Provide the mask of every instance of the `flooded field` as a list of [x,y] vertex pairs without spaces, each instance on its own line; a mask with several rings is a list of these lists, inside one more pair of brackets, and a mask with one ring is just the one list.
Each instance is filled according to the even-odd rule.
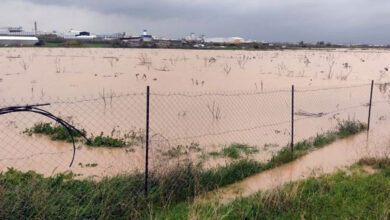
[[107,176],[139,170],[143,171],[145,160],[144,138],[146,111],[146,86],[151,86],[150,113],[151,139],[151,168],[167,167],[183,160],[202,161],[205,167],[213,167],[227,163],[233,159],[212,154],[233,143],[240,143],[252,146],[257,151],[244,156],[266,162],[275,153],[291,141],[291,85],[295,84],[295,141],[302,140],[335,129],[340,120],[356,120],[367,122],[371,80],[375,80],[372,119],[372,128],[388,123],[389,116],[390,78],[390,50],[310,50],[288,51],[237,51],[134,49],[1,48],[0,53],[0,90],[1,106],[47,103],[52,104],[42,108],[69,121],[80,129],[85,129],[88,136],[108,135],[112,137],[129,139],[136,137],[140,140],[125,148],[90,147],[78,142],[75,163],[69,167],[73,152],[72,144],[64,142],[51,140],[47,137],[34,134],[30,136],[22,132],[40,122],[50,122],[48,118],[30,113],[14,113],[1,116],[0,125],[3,131],[0,135],[0,170],[12,167],[25,171],[32,169],[47,175],[70,170],[85,177],[92,176]]

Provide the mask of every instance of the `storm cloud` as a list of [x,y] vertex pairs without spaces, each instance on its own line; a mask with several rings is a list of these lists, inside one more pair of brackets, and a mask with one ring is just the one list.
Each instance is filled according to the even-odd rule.
[[249,39],[271,41],[284,41],[295,42],[303,40],[308,42],[327,41],[338,43],[367,43],[390,44],[390,1],[384,0],[329,0],[325,1],[299,0],[182,0],[25,0],[2,0],[0,10],[1,17],[0,26],[21,25],[27,28],[32,28],[32,24],[36,19],[41,29],[63,31],[74,28],[96,32],[126,32],[130,34],[139,34],[145,27],[154,35],[173,38],[182,37],[192,32],[209,36],[239,36]]

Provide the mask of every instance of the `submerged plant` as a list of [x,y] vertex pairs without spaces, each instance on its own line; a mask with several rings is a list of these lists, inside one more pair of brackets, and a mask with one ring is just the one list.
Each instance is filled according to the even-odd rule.
[[[97,147],[105,146],[106,147],[126,147],[131,146],[143,141],[143,136],[138,134],[133,131],[125,134],[125,138],[117,138],[108,136],[104,136],[102,133],[100,136],[93,137],[95,136],[90,137],[86,143],[87,145]],[[49,136],[53,140],[63,141],[70,142],[72,141],[70,134],[66,128],[59,124],[52,125],[51,123],[41,123],[36,124],[31,128],[25,130],[22,132],[32,137],[32,134],[41,134]],[[71,130],[71,134],[72,134],[76,142],[82,141],[82,135],[75,130]],[[86,135],[86,132],[83,128],[81,131],[83,135]]]
[[239,144],[235,143],[237,144],[231,144],[230,146],[226,147],[223,148],[221,152],[210,152],[209,155],[212,156],[222,156],[227,157],[233,159],[238,159],[242,157],[244,155],[248,156],[249,155],[254,154],[259,152],[259,150],[254,147],[247,145],[243,144]]
[[88,138],[88,140],[87,145],[97,147],[105,146],[110,147],[124,147],[128,146],[128,144],[124,139],[120,139],[107,136],[96,136],[98,137],[94,137]]
[[[71,136],[68,130],[63,126],[59,124],[52,125],[51,123],[40,123],[34,124],[33,128],[27,129],[22,133],[27,133],[30,137],[33,133],[36,134],[42,134],[50,136],[52,140],[58,140],[70,142],[72,141]],[[79,141],[82,136],[80,133],[75,130],[71,130],[71,133],[75,139],[75,141]],[[86,131],[82,129],[81,131],[85,136],[86,132]]]
[[221,119],[222,113],[221,115],[221,111],[219,105],[216,105],[215,100],[212,105],[211,107],[209,104],[206,105],[209,111],[212,116],[213,119],[217,120]]

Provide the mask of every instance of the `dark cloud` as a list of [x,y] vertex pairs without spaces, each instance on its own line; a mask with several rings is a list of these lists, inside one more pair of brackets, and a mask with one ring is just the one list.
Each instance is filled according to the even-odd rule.
[[[201,33],[210,36],[241,36],[252,39],[271,41],[327,41],[349,43],[390,43],[390,29],[388,28],[390,19],[390,1],[384,0],[331,0],[323,1],[301,0],[187,0],[57,0],[19,0],[19,2],[28,3],[37,10],[49,7],[53,10],[79,11],[78,18],[82,20],[84,15],[86,21],[84,27],[94,29],[98,31],[129,31],[136,32],[143,28],[148,28],[155,34],[171,37],[179,37],[191,32]],[[67,24],[64,17],[53,18],[53,24],[57,18],[62,25]]]

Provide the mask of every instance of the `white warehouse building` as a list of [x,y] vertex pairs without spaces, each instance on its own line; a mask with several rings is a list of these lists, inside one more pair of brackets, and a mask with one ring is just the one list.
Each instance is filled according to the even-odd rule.
[[65,39],[70,39],[87,40],[91,40],[97,38],[97,36],[90,33],[91,32],[83,31],[79,31],[71,29],[71,30],[63,34],[62,37]]
[[34,45],[39,42],[38,38],[36,36],[35,38],[35,33],[31,32],[24,32],[22,28],[20,27],[15,27],[17,28],[12,27],[8,27],[6,28],[0,28],[0,45],[5,46],[9,45],[26,46],[24,45],[30,46]]
[[19,36],[1,36],[0,34],[0,45],[6,46],[11,45],[24,46],[24,45],[28,46],[32,46],[39,42],[39,41],[37,37]]

